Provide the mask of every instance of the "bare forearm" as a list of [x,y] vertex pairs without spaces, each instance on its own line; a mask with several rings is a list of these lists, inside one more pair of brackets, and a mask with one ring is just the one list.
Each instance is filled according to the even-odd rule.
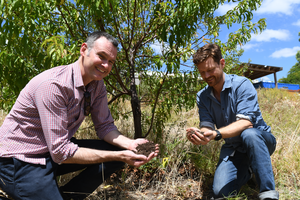
[[[193,144],[197,145],[202,144],[200,145],[205,145],[216,137],[217,133],[216,131],[209,127],[201,127],[200,131],[196,131],[200,129],[194,128],[188,128],[187,131],[187,137]],[[234,137],[240,135],[243,130],[254,127],[250,121],[243,119],[241,119],[225,127],[218,129],[220,132],[222,136],[222,138],[229,138]],[[192,130],[192,134],[188,134],[191,132]]]
[[87,148],[79,147],[77,151],[75,152],[74,156],[64,161],[63,164],[69,163],[84,164],[95,164],[104,162],[115,161],[119,161],[121,157],[121,152],[115,151],[109,151],[99,150]]
[[225,127],[218,129],[221,133],[222,134],[222,138],[229,138],[237,136],[241,134],[241,132],[245,130],[246,129],[251,128],[253,127],[252,123],[248,120],[244,119],[241,119],[237,121],[232,123]]
[[111,144],[119,147],[123,149],[133,150],[130,147],[130,146],[133,142],[133,140],[126,137],[119,132],[117,131],[111,131],[104,137],[104,141],[105,141]]
[[134,153],[135,152],[129,150],[119,151],[110,151],[98,150],[86,148],[79,147],[79,149],[75,152],[74,156],[64,161],[62,164],[99,164],[103,162],[116,161],[120,161],[136,167],[138,167],[148,162],[156,156],[157,156],[158,152],[159,151],[151,153],[148,157],[147,157],[143,155],[138,155]]
[[148,141],[144,139],[139,139],[133,140],[126,137],[121,134],[117,131],[112,131],[103,138],[106,142],[124,149],[123,151],[111,151],[99,150],[87,148],[79,147],[77,151],[75,152],[74,156],[64,161],[63,164],[71,163],[82,164],[98,164],[104,162],[115,161],[119,161],[124,162],[130,165],[138,167],[148,162],[155,157],[158,153],[158,149],[147,157],[143,155],[137,155],[131,150],[135,150],[137,145]]
[[[79,147],[77,151],[75,152],[74,156],[64,161],[63,163],[67,163],[88,164],[93,164],[112,161],[121,161],[122,159],[122,152],[118,151],[110,151],[100,150],[88,148]],[[104,137],[104,141],[124,149],[128,149],[129,144],[131,143],[131,139],[127,138],[117,131],[111,131]]]

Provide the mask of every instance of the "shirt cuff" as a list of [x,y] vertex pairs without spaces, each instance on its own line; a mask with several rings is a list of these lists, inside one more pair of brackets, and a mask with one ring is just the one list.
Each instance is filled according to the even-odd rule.
[[210,122],[206,121],[202,121],[204,122],[200,122],[200,128],[204,127],[208,127],[213,129],[214,131],[215,127],[214,124]]
[[251,123],[251,121],[250,117],[242,114],[237,114],[236,117],[236,121],[240,120],[241,119],[245,119],[250,121]]

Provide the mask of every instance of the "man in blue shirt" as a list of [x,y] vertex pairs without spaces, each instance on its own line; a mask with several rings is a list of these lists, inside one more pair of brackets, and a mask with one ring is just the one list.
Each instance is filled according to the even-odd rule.
[[208,85],[197,94],[197,104],[199,109],[200,121],[200,130],[193,127],[187,129],[187,137],[194,145],[205,145],[212,140],[219,140],[224,139],[225,143],[222,147],[214,178],[213,186],[214,198],[227,197],[238,193],[242,185],[246,184],[252,175],[252,170],[255,175],[260,190],[259,199],[279,199],[279,195],[275,188],[274,178],[270,156],[274,151],[276,147],[276,138],[271,134],[271,129],[264,121],[258,104],[256,91],[252,84],[247,78],[234,75],[228,75],[223,72],[225,65],[225,61],[222,56],[219,46],[215,44],[207,44],[199,49],[193,56],[193,62],[197,67],[202,78]]

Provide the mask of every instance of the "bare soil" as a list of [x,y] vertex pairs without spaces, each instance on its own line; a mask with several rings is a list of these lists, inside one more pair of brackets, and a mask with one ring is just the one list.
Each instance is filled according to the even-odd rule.
[[[99,199],[116,200],[123,200],[127,199],[134,200],[150,200],[154,199],[169,200],[183,199],[194,200],[201,200],[199,199],[207,200],[210,192],[210,186],[212,181],[212,177],[205,180],[201,179],[202,175],[195,167],[189,164],[183,164],[178,170],[176,175],[175,174],[171,175],[171,169],[167,168],[163,170],[159,168],[152,168],[145,171],[128,165],[123,169],[111,175],[111,177],[104,182],[95,192],[86,199],[93,200]],[[172,176],[178,177],[173,186]],[[125,179],[122,178],[126,175]]]
[[149,142],[141,144],[138,145],[136,149],[138,150],[134,153],[139,154],[140,154],[144,155],[148,157],[152,152],[155,152],[156,147],[154,142],[150,141]]

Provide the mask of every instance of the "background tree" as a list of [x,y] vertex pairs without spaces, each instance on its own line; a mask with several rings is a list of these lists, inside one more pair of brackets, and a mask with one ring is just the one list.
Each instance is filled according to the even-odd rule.
[[279,80],[278,82],[282,83],[299,84],[300,82],[300,51],[298,51],[296,55],[296,58],[298,62],[290,69],[288,73],[286,79],[285,77],[280,79]]
[[[286,78],[284,77],[280,79],[279,80],[278,82],[282,83],[299,84],[300,84],[300,51],[298,51],[296,55],[296,58],[298,62],[290,69],[288,73]],[[300,37],[300,33],[299,31],[299,35]],[[300,42],[300,39],[299,40]]]
[[[70,63],[78,59],[80,45],[91,31],[98,30],[105,31],[116,37],[120,42],[117,62],[114,66],[111,73],[105,80],[109,97],[109,104],[114,117],[132,115],[134,120],[135,137],[146,137],[151,133],[159,138],[165,123],[170,114],[171,108],[176,110],[189,109],[195,105],[195,94],[203,85],[199,79],[199,75],[191,63],[191,55],[204,43],[213,42],[220,45],[227,63],[226,72],[239,73],[232,67],[238,64],[238,58],[242,52],[236,51],[236,47],[249,41],[252,33],[257,33],[266,27],[265,20],[261,19],[255,23],[251,22],[254,11],[260,6],[261,0],[238,0],[238,5],[224,15],[216,16],[215,11],[226,0],[212,0],[208,1],[194,0],[183,0],[168,1],[154,0],[150,1],[138,0],[109,0],[78,0],[74,2],[65,0],[9,0],[1,2],[0,11],[1,15],[0,40],[0,63],[2,68],[0,76],[1,97],[0,104],[1,108],[9,110],[20,91],[33,76],[49,68]],[[240,28],[229,34],[228,41],[222,42],[218,39],[222,24],[229,28],[234,24],[239,24]],[[130,99],[132,112],[128,113],[120,113],[119,102]],[[151,106],[151,110],[141,110],[141,102],[145,102]],[[137,75],[142,82],[137,86],[136,80]],[[181,66],[189,66],[188,70],[182,71]],[[154,49],[156,44],[162,48],[158,51]]]

